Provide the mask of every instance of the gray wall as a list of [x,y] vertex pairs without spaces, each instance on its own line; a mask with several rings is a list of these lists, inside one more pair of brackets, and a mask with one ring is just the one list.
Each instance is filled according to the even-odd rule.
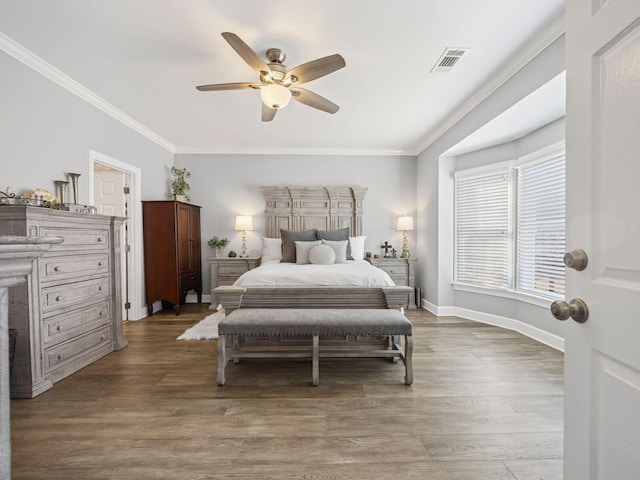
[[[185,167],[193,174],[189,180],[192,203],[202,206],[203,268],[204,294],[210,293],[210,271],[208,259],[214,254],[205,242],[214,235],[230,238],[231,243],[225,250],[241,251],[241,232],[234,231],[235,215],[253,215],[254,231],[247,233],[248,250],[261,250],[261,239],[264,235],[264,216],[265,202],[259,186],[353,186],[369,187],[364,201],[363,234],[367,236],[366,250],[375,253],[380,253],[380,244],[386,240],[399,249],[401,242],[401,233],[396,230],[397,217],[401,215],[416,215],[416,156],[360,156],[266,155],[209,155],[177,154],[174,161],[178,167]],[[415,231],[409,234],[409,248],[415,252],[416,242]]]
[[55,193],[54,179],[67,180],[66,172],[74,172],[82,174],[79,180],[79,203],[88,204],[88,184],[89,150],[95,151],[142,169],[142,197],[152,199],[165,198],[167,191],[167,170],[173,163],[173,154],[124,125],[5,53],[0,53],[0,191],[9,186],[18,194],[33,188],[43,188]]
[[[7,54],[0,52],[0,191],[10,186],[18,195],[29,189],[40,188],[56,193],[54,180],[67,180],[67,172],[80,173],[78,203],[89,204],[89,151],[94,151],[138,168],[141,172],[141,198],[146,199],[165,199],[169,189],[169,170],[173,162],[173,153],[153,142]],[[145,316],[143,282],[142,259],[138,258],[136,263],[130,262],[134,272],[141,280],[135,281],[131,288],[130,297],[134,303],[130,318],[135,319]],[[142,252],[141,237],[133,247],[134,252]]]
[[445,309],[455,307],[508,317],[563,337],[562,328],[557,321],[549,320],[549,314],[542,308],[512,300],[454,291],[451,285],[453,278],[453,210],[453,191],[451,174],[457,168],[467,168],[505,159],[536,150],[546,142],[552,143],[564,138],[564,122],[560,121],[515,142],[455,158],[445,156],[446,152],[462,140],[548,81],[564,71],[564,35],[550,45],[468,114],[442,135],[418,156],[417,166],[418,256],[429,260],[419,265],[417,281],[423,288],[423,298],[437,308]]

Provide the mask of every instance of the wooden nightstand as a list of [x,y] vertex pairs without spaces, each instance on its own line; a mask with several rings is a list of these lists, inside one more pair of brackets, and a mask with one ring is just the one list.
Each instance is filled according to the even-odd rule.
[[417,259],[413,258],[384,258],[386,257],[374,258],[365,258],[373,265],[385,271],[398,286],[411,286],[414,290],[410,296],[410,302],[408,308],[413,309],[417,308],[415,300],[415,265],[417,263]]
[[210,309],[216,309],[219,303],[219,300],[213,291],[216,287],[221,286],[232,285],[243,273],[260,265],[261,258],[222,257],[209,259],[211,272],[211,302]]

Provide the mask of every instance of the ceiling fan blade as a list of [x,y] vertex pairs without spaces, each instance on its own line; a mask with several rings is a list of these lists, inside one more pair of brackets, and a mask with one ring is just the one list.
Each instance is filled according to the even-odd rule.
[[311,107],[333,114],[339,110],[339,106],[327,99],[306,89],[296,87],[290,89],[292,93],[292,98],[297,101]]
[[295,84],[300,84],[308,82],[326,75],[342,68],[346,66],[344,58],[338,54],[327,56],[295,67],[288,71],[285,78],[290,79]]
[[202,91],[213,91],[232,90],[236,90],[252,88],[259,88],[259,86],[249,82],[240,82],[236,83],[225,83],[221,84],[201,85],[196,87],[197,90]]
[[267,76],[271,71],[267,65],[260,57],[260,56],[235,34],[229,32],[221,33],[224,38],[245,62],[254,70],[262,75]]
[[272,121],[275,116],[277,112],[277,110],[269,107],[263,103],[262,106],[262,120],[263,122],[267,122]]

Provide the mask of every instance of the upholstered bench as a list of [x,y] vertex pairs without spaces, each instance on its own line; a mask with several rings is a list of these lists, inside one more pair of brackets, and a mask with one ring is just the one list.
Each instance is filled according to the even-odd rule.
[[[240,308],[229,313],[218,325],[219,338],[217,344],[218,360],[217,385],[225,385],[225,365],[231,360],[237,363],[241,358],[312,358],[312,382],[315,387],[319,384],[319,357],[383,357],[402,360],[405,366],[405,384],[413,384],[412,367],[412,324],[400,311],[389,309],[288,309]],[[250,348],[245,348],[245,339],[254,338],[284,339],[285,342],[257,342]],[[339,337],[350,338],[357,337],[358,341],[352,341],[339,345],[334,341]],[[360,341],[360,337],[383,339],[383,344],[364,341]],[[299,343],[294,344],[293,338],[306,339]],[[404,349],[400,338],[404,336]]]

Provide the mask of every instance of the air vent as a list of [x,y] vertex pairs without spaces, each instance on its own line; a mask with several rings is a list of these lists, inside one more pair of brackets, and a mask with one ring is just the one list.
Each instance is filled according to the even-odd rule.
[[470,50],[469,48],[449,47],[445,49],[445,50],[430,72],[449,72],[457,63],[464,54]]

